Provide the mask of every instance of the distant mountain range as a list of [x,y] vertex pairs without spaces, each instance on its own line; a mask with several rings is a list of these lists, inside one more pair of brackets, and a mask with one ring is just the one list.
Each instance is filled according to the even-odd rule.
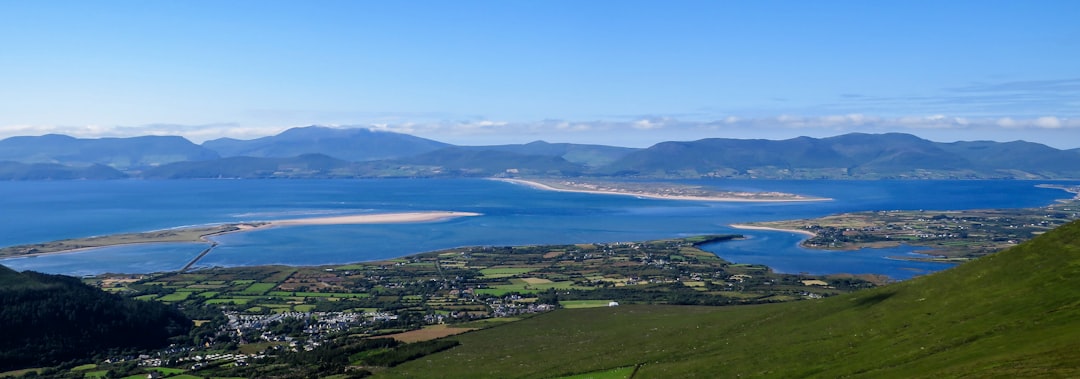
[[45,180],[140,178],[311,178],[539,176],[582,177],[689,178],[707,177],[791,179],[990,179],[1047,179],[1080,178],[1080,149],[1061,150],[1035,143],[978,141],[946,143],[933,142],[906,134],[869,134],[855,133],[820,139],[805,137],[781,140],[709,138],[696,141],[664,142],[645,149],[538,141],[526,144],[485,146],[457,146],[405,134],[364,129],[346,129],[313,126],[290,129],[277,135],[250,140],[223,138],[196,144],[177,136],[148,136],[128,138],[80,139],[62,135],[0,139],[0,180]]
[[322,154],[348,161],[367,161],[402,158],[421,154],[451,146],[444,143],[404,134],[355,128],[343,129],[312,126],[289,129],[277,135],[248,140],[242,140],[223,138],[204,142],[202,146],[225,157],[285,158],[309,154]]

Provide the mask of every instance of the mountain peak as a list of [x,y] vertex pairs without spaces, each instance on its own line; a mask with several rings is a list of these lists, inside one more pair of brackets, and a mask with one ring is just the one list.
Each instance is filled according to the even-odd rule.
[[225,157],[244,156],[267,158],[278,158],[293,157],[305,154],[318,153],[349,161],[366,161],[404,157],[426,153],[448,146],[448,144],[400,133],[352,127],[345,128],[311,125],[311,126],[291,128],[276,135],[249,140],[221,139],[204,142],[203,146],[216,151]]

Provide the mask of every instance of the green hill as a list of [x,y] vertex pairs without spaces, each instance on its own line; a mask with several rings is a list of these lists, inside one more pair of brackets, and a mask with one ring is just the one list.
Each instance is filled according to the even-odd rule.
[[451,338],[460,342],[461,346],[399,366],[382,374],[391,377],[463,377],[546,378],[636,366],[634,378],[713,377],[866,377],[1080,377],[1080,223],[1073,222],[1016,247],[939,273],[856,293],[819,300],[755,306],[714,307],[640,306],[561,310],[526,320]]

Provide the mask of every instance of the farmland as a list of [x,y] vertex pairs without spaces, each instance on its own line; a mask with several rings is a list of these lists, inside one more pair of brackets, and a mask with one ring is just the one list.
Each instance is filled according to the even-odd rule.
[[[198,325],[190,334],[187,348],[126,360],[118,356],[98,370],[140,374],[152,367],[177,369],[196,376],[227,377],[318,375],[341,374],[348,366],[351,373],[382,370],[379,365],[416,354],[450,347],[442,343],[426,345],[428,340],[515,322],[557,309],[608,307],[613,301],[621,305],[646,304],[726,305],[767,303],[832,296],[875,285],[857,277],[775,274],[763,266],[730,264],[696,246],[740,237],[733,235],[716,235],[656,241],[565,245],[466,247],[426,253],[384,261],[313,267],[274,266],[221,268],[147,275],[112,275],[85,279],[109,291],[142,300],[169,303],[185,309]],[[336,360],[343,354],[351,359]]]

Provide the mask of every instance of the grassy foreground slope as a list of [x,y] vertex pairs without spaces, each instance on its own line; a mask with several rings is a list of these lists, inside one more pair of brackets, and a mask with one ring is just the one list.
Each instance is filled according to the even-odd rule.
[[640,306],[562,310],[506,325],[453,337],[461,346],[399,366],[382,374],[391,377],[459,377],[546,378],[638,365],[634,378],[707,377],[1080,377],[1080,222],[1073,222],[1011,249],[939,273],[883,287],[820,300],[767,305],[720,307]]

